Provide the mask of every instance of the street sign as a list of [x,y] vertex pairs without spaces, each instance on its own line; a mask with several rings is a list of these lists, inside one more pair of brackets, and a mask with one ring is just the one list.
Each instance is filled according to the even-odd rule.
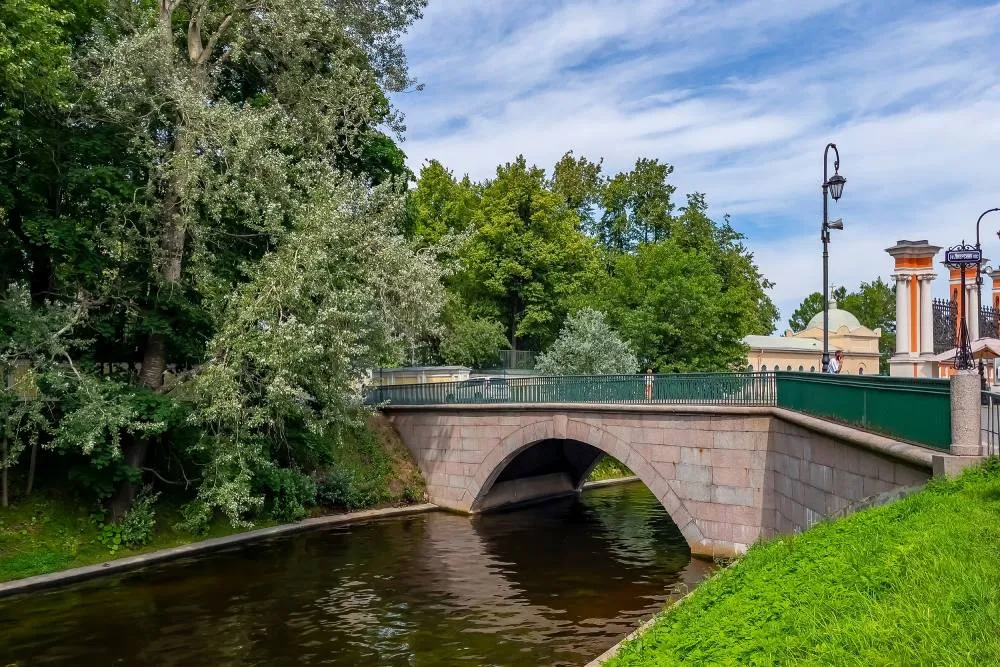
[[974,248],[961,248],[959,249],[953,249],[946,251],[945,263],[955,265],[975,265],[980,263],[982,259],[982,251]]

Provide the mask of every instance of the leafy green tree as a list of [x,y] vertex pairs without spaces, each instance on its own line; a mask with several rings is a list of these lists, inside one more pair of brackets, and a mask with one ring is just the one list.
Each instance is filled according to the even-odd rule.
[[574,297],[591,285],[597,274],[597,257],[593,242],[577,230],[578,216],[560,195],[547,188],[544,170],[527,164],[522,155],[513,162],[497,168],[497,177],[482,186],[482,196],[473,218],[473,232],[460,253],[461,269],[454,281],[456,289],[477,316],[492,318],[502,323],[514,349],[542,349],[554,339]]
[[574,210],[579,217],[580,228],[587,230],[592,229],[595,219],[595,209],[601,205],[606,180],[601,174],[603,158],[594,163],[585,157],[575,158],[572,151],[568,151],[555,165],[549,186],[555,192],[562,195],[568,206]]
[[629,347],[607,323],[602,312],[591,309],[583,309],[568,316],[558,338],[549,349],[538,357],[535,368],[540,372],[551,375],[580,375],[633,374],[638,371],[638,363],[634,354]]
[[495,367],[499,360],[499,350],[509,349],[510,345],[505,335],[502,323],[492,319],[471,316],[466,305],[453,296],[442,311],[444,329],[439,346],[441,359],[447,364],[467,366],[474,369],[483,369]]
[[620,253],[634,251],[638,244],[658,241],[669,237],[673,210],[672,197],[676,188],[667,181],[674,168],[655,159],[639,158],[632,171],[618,174],[611,179],[603,190],[603,215],[592,230],[593,234],[607,250]]
[[619,257],[601,299],[613,323],[637,353],[641,365],[659,372],[716,371],[731,370],[743,366],[746,351],[741,339],[748,333],[744,327],[747,312],[757,309],[757,304],[741,290],[728,289],[717,272],[708,253],[695,249],[686,249],[672,239],[655,243],[640,245],[634,254],[626,254]]
[[459,233],[470,227],[474,212],[478,204],[478,197],[475,189],[467,176],[460,181],[437,160],[430,160],[421,167],[416,187],[410,191],[408,203],[408,234],[416,238],[421,245],[436,245],[447,235]]
[[71,0],[49,3],[15,0],[0,7],[0,146],[10,167],[0,174],[2,268],[0,334],[22,342],[31,317],[13,317],[28,292],[30,305],[41,317],[55,306],[76,314],[71,326],[61,324],[45,360],[23,346],[4,355],[36,363],[37,386],[60,410],[49,416],[47,445],[87,461],[84,475],[107,492],[109,479],[121,487],[112,509],[121,517],[147,468],[179,459],[202,468],[201,510],[221,509],[238,521],[257,506],[264,478],[292,483],[299,477],[270,469],[303,467],[302,432],[336,431],[356,404],[359,369],[409,346],[440,305],[438,267],[394,233],[403,208],[394,177],[407,175],[403,156],[387,134],[403,127],[386,94],[411,85],[399,37],[425,6],[424,0],[371,3],[348,0],[279,0],[264,5],[226,0],[164,0],[154,3]]

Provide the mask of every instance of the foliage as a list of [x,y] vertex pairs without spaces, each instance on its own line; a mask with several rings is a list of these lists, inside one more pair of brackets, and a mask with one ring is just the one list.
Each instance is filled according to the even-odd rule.
[[387,94],[413,86],[399,38],[422,11],[424,0],[371,3],[352,0],[279,0],[262,5],[222,0],[166,0],[156,3],[92,0],[12,0],[0,8],[0,146],[8,166],[0,177],[0,366],[28,369],[19,376],[35,391],[32,402],[4,389],[5,430],[16,437],[4,465],[16,465],[27,443],[70,459],[71,478],[101,501],[117,490],[112,515],[124,522],[129,501],[148,470],[158,483],[178,474],[199,492],[186,517],[191,525],[204,525],[219,509],[241,525],[259,513],[298,514],[307,492],[289,480],[304,466],[310,473],[323,457],[305,437],[356,419],[361,377],[374,364],[399,357],[433,320],[440,303],[440,270],[430,255],[414,253],[397,231],[404,207],[400,180],[410,176],[394,138],[404,127]]
[[317,486],[311,478],[296,470],[271,465],[254,475],[257,489],[266,499],[267,516],[284,523],[296,521],[307,515],[309,509],[317,503]]
[[629,468],[614,458],[603,454],[592,470],[587,481],[599,481],[624,478],[633,476],[634,474]]
[[570,315],[566,320],[559,337],[548,350],[539,356],[535,366],[538,371],[549,375],[633,374],[638,371],[638,363],[634,354],[629,347],[606,322],[604,314],[599,311],[587,308]]
[[446,364],[467,366],[474,369],[492,368],[497,363],[499,351],[510,347],[502,324],[496,320],[484,317],[475,317],[469,314],[467,306],[453,297],[442,311],[444,330],[440,344],[440,352],[442,359]]
[[544,170],[527,164],[522,155],[513,162],[498,167],[496,178],[484,184],[479,206],[473,217],[474,230],[461,253],[462,267],[454,282],[457,291],[478,315],[502,321],[513,348],[541,349],[553,340],[570,307],[570,299],[582,291],[596,274],[596,255],[593,243],[577,231],[577,216],[562,197],[547,188]]
[[603,193],[603,215],[593,232],[606,249],[620,253],[633,250],[641,243],[655,242],[669,237],[673,208],[672,197],[676,188],[666,182],[674,168],[655,159],[639,158],[632,172],[619,173],[609,181]]
[[431,160],[421,167],[416,187],[410,191],[408,202],[407,232],[419,240],[422,245],[431,246],[438,244],[449,235],[464,231],[470,226],[478,198],[477,190],[466,175],[460,182],[438,160]]
[[992,583],[1000,574],[995,545],[1000,537],[1000,460],[992,459],[985,466],[971,470],[956,479],[932,481],[925,489],[902,500],[831,522],[821,523],[806,532],[753,546],[738,562],[699,586],[688,599],[668,610],[637,640],[627,643],[610,665],[738,664],[743,665],[804,664],[859,665],[988,664],[1000,653],[1000,638],[993,630],[1000,607],[1000,592]]
[[113,555],[122,549],[134,549],[145,545],[151,542],[154,527],[156,523],[156,515],[154,506],[161,493],[151,491],[151,487],[146,487],[137,497],[120,522],[107,523],[103,521],[103,513],[98,513],[94,515],[98,541]]
[[[810,320],[816,315],[821,313],[823,309],[823,295],[819,292],[814,292],[805,297],[789,319],[789,328],[794,332],[799,332],[806,329]],[[832,289],[830,295],[831,301],[836,300],[841,308],[847,293],[847,289],[841,286]]]
[[593,162],[584,157],[575,158],[572,151],[567,151],[554,167],[550,187],[552,191],[562,196],[568,206],[576,212],[579,220],[578,226],[582,229],[589,229],[593,226],[597,209],[602,203],[602,195],[606,186],[605,178],[601,174],[603,159]]

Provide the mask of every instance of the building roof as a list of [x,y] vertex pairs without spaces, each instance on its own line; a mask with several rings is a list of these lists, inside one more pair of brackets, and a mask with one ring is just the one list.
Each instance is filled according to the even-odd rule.
[[[806,352],[821,352],[822,348],[821,341],[810,338],[800,338],[784,336],[771,336],[749,335],[743,338],[743,342],[752,348],[761,349]],[[841,348],[831,344],[830,349],[836,350]]]

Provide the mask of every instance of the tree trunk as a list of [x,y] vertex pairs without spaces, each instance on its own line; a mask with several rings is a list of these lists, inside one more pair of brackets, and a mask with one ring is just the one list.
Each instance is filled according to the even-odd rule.
[[32,493],[36,467],[38,444],[36,440],[32,445],[31,454],[30,452],[29,468],[25,494],[27,496]]
[[2,476],[2,481],[0,481],[0,486],[3,486],[0,490],[0,507],[8,508],[8,466],[6,462],[8,447],[6,431],[0,438],[0,457],[3,461]]

